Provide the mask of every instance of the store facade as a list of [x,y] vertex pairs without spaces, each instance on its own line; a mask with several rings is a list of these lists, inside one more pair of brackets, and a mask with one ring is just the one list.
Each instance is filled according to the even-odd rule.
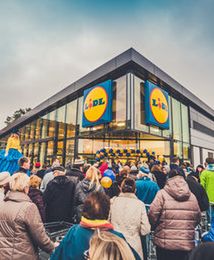
[[[193,129],[193,122],[191,115],[193,110],[200,114],[211,123],[206,127],[212,131],[204,134],[214,141],[212,129],[214,123],[213,110],[197,99],[194,95],[184,88],[140,54],[133,49],[130,49],[113,59],[66,88],[38,106],[19,119],[0,131],[0,139],[2,143],[14,128],[18,128],[21,134],[21,139],[23,154],[30,157],[34,161],[46,162],[57,156],[64,165],[78,156],[93,160],[97,151],[103,148],[107,149],[120,150],[122,158],[126,158],[127,153],[121,153],[125,150],[136,151],[148,150],[150,153],[154,152],[156,156],[164,156],[168,162],[171,156],[176,155],[185,160],[194,160],[194,147],[191,142]],[[102,84],[107,82],[111,84],[106,88],[111,90],[107,99],[106,93],[102,89]],[[152,106],[156,109],[163,110],[162,119],[157,119]],[[214,146],[205,147],[200,143],[202,147],[213,153]],[[148,85],[152,85],[155,90],[148,95]],[[128,157],[136,157],[136,153],[132,152]],[[148,103],[152,94],[155,98],[151,99],[153,103]],[[151,111],[150,118],[154,121],[147,121]],[[109,104],[105,109],[105,103]],[[159,123],[155,123],[156,118]],[[160,97],[164,99],[163,103]]]

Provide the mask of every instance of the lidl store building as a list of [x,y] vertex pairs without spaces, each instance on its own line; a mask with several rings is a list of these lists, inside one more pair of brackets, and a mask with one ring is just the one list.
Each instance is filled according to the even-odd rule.
[[20,129],[21,142],[24,155],[31,157],[32,161],[38,161],[43,162],[48,161],[57,156],[63,164],[73,160],[78,157],[95,159],[97,151],[104,149],[108,155],[123,159],[134,159],[142,156],[145,150],[150,153],[154,152],[157,157],[164,156],[168,162],[172,156],[176,155],[185,160],[190,160],[196,165],[203,162],[207,156],[214,157],[214,110],[177,82],[155,65],[135,50],[131,48],[118,56],[109,61],[48,99],[14,122],[0,131],[0,139],[2,147],[13,129]]

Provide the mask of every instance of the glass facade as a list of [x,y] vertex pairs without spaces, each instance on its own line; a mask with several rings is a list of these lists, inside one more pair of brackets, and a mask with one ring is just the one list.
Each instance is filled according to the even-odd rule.
[[[167,130],[163,130],[155,126],[149,126],[145,124],[145,96],[144,87],[145,81],[131,73],[113,80],[113,95],[112,122],[107,124],[86,128],[82,128],[82,119],[83,99],[82,92],[76,99],[49,111],[45,114],[21,128],[21,135],[22,149],[24,154],[31,157],[34,162],[38,160],[42,163],[46,162],[51,163],[53,157],[57,156],[63,165],[73,161],[75,157],[80,156],[93,158],[94,154],[99,150],[105,147],[111,148],[132,149],[146,149],[150,151],[155,151],[157,155],[163,155],[168,158],[172,154],[177,155],[182,158],[189,159],[190,153],[189,118],[188,107],[173,97],[169,95],[169,104],[170,128]],[[144,140],[144,135],[147,136]]]

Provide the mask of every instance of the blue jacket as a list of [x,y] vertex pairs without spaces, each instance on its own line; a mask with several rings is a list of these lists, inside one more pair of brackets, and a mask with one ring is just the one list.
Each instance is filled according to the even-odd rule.
[[[64,238],[60,244],[53,253],[50,258],[50,260],[84,260],[84,253],[89,249],[89,245],[90,239],[94,232],[94,230],[93,229],[81,227],[80,225],[73,225]],[[124,236],[120,233],[113,230],[108,231],[124,239]],[[134,249],[131,248],[133,253],[135,257],[135,259],[140,260],[140,258]]]
[[203,236],[202,239],[203,242],[214,242],[214,218],[212,218],[212,221],[210,231]]
[[138,198],[140,200],[146,204],[151,204],[154,199],[156,195],[159,190],[159,186],[153,181],[148,177],[143,177],[143,178],[136,181],[136,195]]

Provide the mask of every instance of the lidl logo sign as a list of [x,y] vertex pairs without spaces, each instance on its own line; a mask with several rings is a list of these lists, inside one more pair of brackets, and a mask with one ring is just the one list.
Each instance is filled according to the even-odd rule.
[[108,81],[102,83],[96,86],[91,88],[84,91],[83,113],[83,117],[82,126],[85,127],[96,125],[109,122],[112,120],[112,81],[108,80]]
[[145,105],[146,119],[146,123],[151,125],[155,125],[161,128],[165,129],[169,129],[169,108],[168,97],[168,93],[149,81],[146,81],[145,86]]

